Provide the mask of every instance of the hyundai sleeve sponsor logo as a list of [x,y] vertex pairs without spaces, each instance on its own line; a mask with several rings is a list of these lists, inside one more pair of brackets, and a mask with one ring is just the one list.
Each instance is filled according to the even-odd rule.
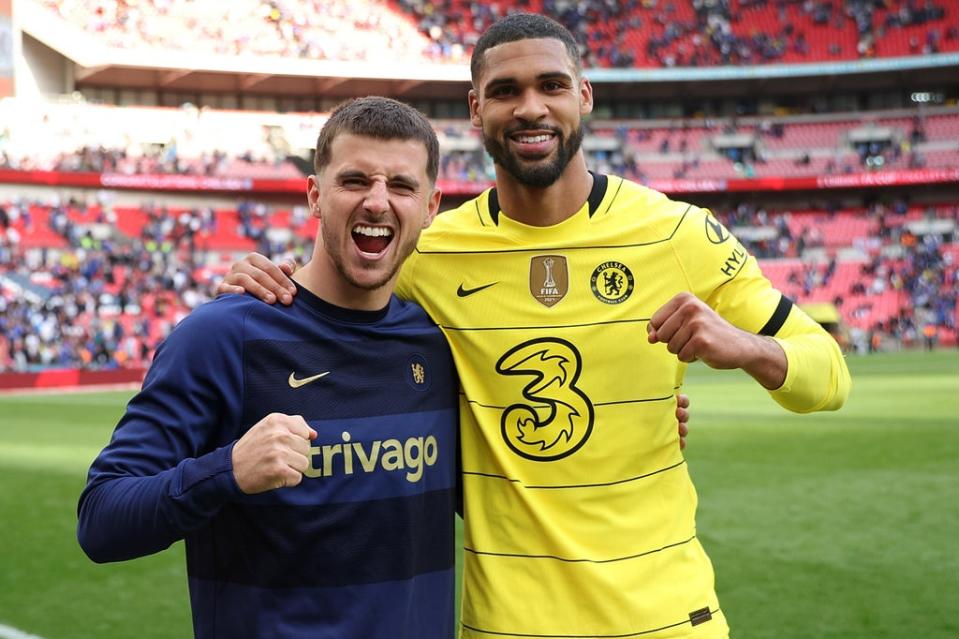
[[730,236],[730,234],[721,223],[708,214],[705,219],[705,227],[707,237],[712,244],[721,244],[728,240]]

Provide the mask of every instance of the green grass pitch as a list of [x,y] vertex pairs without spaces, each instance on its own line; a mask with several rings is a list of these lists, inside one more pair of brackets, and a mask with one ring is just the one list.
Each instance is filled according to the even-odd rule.
[[[744,374],[691,367],[686,389],[693,401],[692,431],[687,454],[700,497],[699,534],[716,567],[719,596],[736,638],[942,639],[959,637],[956,599],[959,579],[959,351],[851,357],[855,388],[842,412],[797,417],[780,409]],[[75,506],[89,463],[106,441],[130,393],[0,396],[0,631],[9,626],[44,639],[119,638],[177,638],[191,636],[182,544],[150,558],[99,567],[86,559],[75,542]]]

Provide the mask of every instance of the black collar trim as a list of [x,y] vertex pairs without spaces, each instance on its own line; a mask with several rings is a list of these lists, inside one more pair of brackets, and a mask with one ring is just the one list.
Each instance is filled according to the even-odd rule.
[[[606,194],[608,187],[608,176],[604,174],[596,174],[590,171],[590,173],[593,177],[593,184],[587,201],[589,206],[589,216],[592,217],[599,207]],[[490,190],[488,198],[488,208],[490,217],[494,224],[498,225],[500,209],[496,187]]]

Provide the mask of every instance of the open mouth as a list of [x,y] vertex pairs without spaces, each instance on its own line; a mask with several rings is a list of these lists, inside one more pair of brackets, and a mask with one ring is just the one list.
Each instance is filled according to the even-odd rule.
[[540,131],[531,132],[527,131],[511,133],[509,136],[510,140],[521,155],[526,155],[533,156],[546,154],[552,149],[553,143],[556,133],[549,131]]
[[555,135],[551,133],[539,133],[537,134],[516,134],[512,136],[512,139],[522,144],[536,144],[548,141]]
[[364,225],[358,225],[353,228],[351,235],[360,252],[377,255],[386,250],[393,238],[393,230],[387,227]]

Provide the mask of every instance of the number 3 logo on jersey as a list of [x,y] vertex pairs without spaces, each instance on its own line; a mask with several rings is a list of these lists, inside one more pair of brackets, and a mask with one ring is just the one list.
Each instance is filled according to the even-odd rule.
[[506,444],[518,455],[534,461],[552,461],[571,455],[583,445],[591,434],[594,418],[593,406],[585,394],[576,386],[581,370],[582,362],[580,354],[570,342],[557,338],[541,338],[522,343],[509,350],[496,362],[495,370],[502,375],[528,376],[532,378],[521,392],[527,403],[518,402],[506,407],[501,418],[501,431]]

